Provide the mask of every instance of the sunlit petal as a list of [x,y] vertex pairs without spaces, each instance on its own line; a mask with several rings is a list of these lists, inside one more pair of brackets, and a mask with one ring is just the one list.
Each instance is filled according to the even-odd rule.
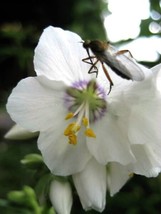
[[87,53],[82,47],[82,39],[76,33],[68,32],[70,31],[65,31],[60,28],[55,28],[51,27],[46,28],[40,38],[38,45],[35,50],[34,60],[34,64],[37,75],[45,75],[47,78],[55,80],[63,80],[66,84],[70,84],[74,81],[82,80],[85,76],[87,80],[92,77],[88,73],[90,66],[82,61],[83,58],[87,57]]

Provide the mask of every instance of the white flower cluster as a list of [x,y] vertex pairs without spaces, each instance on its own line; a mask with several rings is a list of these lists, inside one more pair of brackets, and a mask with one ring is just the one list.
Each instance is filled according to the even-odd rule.
[[[38,145],[43,157],[45,163],[53,174],[61,176],[72,176],[73,181],[83,207],[85,210],[94,209],[100,212],[104,210],[106,203],[106,194],[107,190],[113,195],[118,192],[121,188],[133,174],[143,175],[147,177],[155,177],[161,172],[161,94],[157,87],[157,81],[161,71],[161,64],[151,69],[142,68],[145,75],[145,79],[139,82],[126,80],[110,72],[114,85],[111,92],[112,93],[108,94],[108,82],[100,68],[97,79],[94,74],[87,74],[91,66],[81,60],[87,57],[86,50],[82,47],[81,38],[75,33],[50,26],[44,30],[35,51],[34,60],[34,65],[37,76],[28,78],[21,80],[13,90],[8,100],[7,109],[12,119],[18,124],[30,132],[39,132]],[[55,181],[52,185],[50,193],[51,201],[59,214],[70,213],[72,203],[72,195],[69,183],[63,184]]]

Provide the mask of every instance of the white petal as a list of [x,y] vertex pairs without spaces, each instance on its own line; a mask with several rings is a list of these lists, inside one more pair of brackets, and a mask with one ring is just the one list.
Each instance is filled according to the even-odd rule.
[[75,33],[69,31],[65,31],[60,28],[56,28],[51,26],[46,28],[40,38],[38,45],[35,50],[34,63],[35,68],[37,75],[45,75],[47,78],[55,80],[63,80],[67,85],[74,81],[83,80],[83,77],[90,78],[92,77],[88,73],[90,66],[86,63],[82,62],[83,58],[87,57],[87,54],[81,43],[82,39]]
[[152,150],[156,153],[158,157],[161,155],[161,148],[160,150],[161,142],[161,110],[160,112],[161,104],[161,95],[157,90],[148,88],[150,89],[146,91],[150,94],[141,96],[138,94],[136,103],[132,105],[131,110],[131,112],[129,118],[129,123],[128,128],[129,126],[128,134],[131,144],[144,144],[150,146]]
[[41,132],[38,141],[38,146],[42,154],[45,163],[51,171],[53,173],[57,175],[61,175],[64,176],[79,172],[79,171],[83,170],[85,166],[91,157],[86,146],[84,134],[80,131],[78,135],[78,141],[77,145],[72,145],[68,143],[68,138],[64,136],[65,123],[63,122],[61,123],[59,122],[56,129],[52,129],[46,132]]
[[33,138],[39,135],[38,134],[37,132],[32,133],[34,132],[30,132],[17,124],[15,125],[6,133],[4,137],[6,138],[4,139],[17,140],[25,140]]
[[106,112],[108,113],[101,119],[95,122],[95,123],[92,127],[92,128],[96,135],[96,138],[87,138],[87,145],[90,151],[94,156],[97,160],[100,163],[105,165],[109,162],[118,162],[121,164],[125,165],[135,160],[130,148],[129,142],[125,132],[121,131],[117,123],[117,117],[110,115],[110,112]]
[[111,163],[108,166],[107,176],[108,188],[110,192],[111,197],[112,196],[118,192],[124,185],[129,179],[131,174],[131,173],[126,166],[121,165],[118,163],[113,163],[115,162]]
[[81,201],[82,205],[85,210],[94,209],[100,212],[102,212],[104,210],[106,201],[106,167],[105,167],[102,165],[101,165],[93,159],[91,160],[90,160],[85,169],[81,172],[74,175],[73,176],[73,181]]
[[161,63],[151,68],[151,69],[153,73],[158,73],[161,69]]
[[50,199],[52,204],[54,208],[58,214],[70,214],[73,201],[71,187],[69,183],[67,182],[60,182],[56,180],[53,180],[50,187],[50,193],[49,191],[50,197]]
[[133,144],[132,149],[137,161],[133,164],[130,164],[129,167],[130,171],[131,171],[137,174],[146,176],[147,177],[155,177],[160,173],[161,169],[161,161],[158,161],[158,160],[155,153],[154,153],[152,149],[147,146],[143,145],[134,145]]
[[153,68],[152,69],[155,74],[156,72],[156,85],[159,92],[161,93],[161,64],[158,65]]
[[142,105],[140,104],[132,110],[131,115],[129,119],[129,137],[132,144],[147,144],[152,145],[159,144],[160,146],[161,138],[161,110],[160,112],[161,104],[161,100],[158,99],[158,101],[152,99],[151,102],[148,103],[148,102],[143,103]]
[[68,110],[64,106],[64,100],[65,87],[63,83],[49,80],[42,76],[40,77],[33,77],[27,78],[19,82],[19,83],[16,87],[12,92],[8,100],[7,106],[7,110],[14,121],[19,124],[23,127],[31,131],[41,131],[47,130],[56,125],[56,121],[63,120]]

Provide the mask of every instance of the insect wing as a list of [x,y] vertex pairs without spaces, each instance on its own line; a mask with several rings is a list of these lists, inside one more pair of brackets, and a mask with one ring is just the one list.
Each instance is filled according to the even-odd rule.
[[129,53],[128,52],[129,56],[127,54],[119,52],[112,46],[110,45],[108,49],[105,51],[104,58],[104,62],[114,70],[118,75],[119,72],[119,75],[124,77],[124,78],[138,81],[142,81],[144,78],[144,73],[143,71],[137,63],[132,56],[131,57]]

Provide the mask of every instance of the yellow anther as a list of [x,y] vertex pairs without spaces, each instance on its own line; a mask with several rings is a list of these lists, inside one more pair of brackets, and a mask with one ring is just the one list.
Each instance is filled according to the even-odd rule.
[[74,134],[72,134],[68,136],[69,142],[69,144],[76,145],[77,143],[77,136]]
[[66,115],[65,120],[71,119],[74,115],[74,113],[70,112]]
[[85,134],[86,136],[96,138],[96,135],[92,129],[88,128],[87,128],[85,132]]
[[89,122],[87,117],[84,117],[82,120],[83,125],[86,127],[88,126]]
[[79,131],[80,127],[79,125],[75,123],[72,123],[67,126],[67,127],[64,131],[64,135],[67,136],[72,135]]
[[64,135],[67,136],[68,136],[73,133],[72,129],[75,124],[76,123],[71,123],[71,125],[70,123],[64,131]]
[[79,125],[75,123],[75,124],[72,129],[73,132],[75,133],[79,131],[80,130],[80,126]]

